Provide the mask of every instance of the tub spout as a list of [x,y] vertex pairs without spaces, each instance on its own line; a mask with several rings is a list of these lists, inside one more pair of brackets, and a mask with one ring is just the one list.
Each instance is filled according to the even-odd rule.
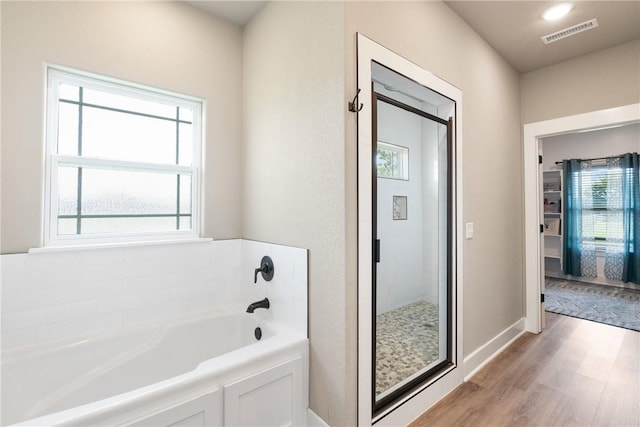
[[253,313],[256,309],[260,308],[269,309],[270,305],[268,298],[264,298],[264,299],[253,303],[249,305],[246,311],[248,313]]

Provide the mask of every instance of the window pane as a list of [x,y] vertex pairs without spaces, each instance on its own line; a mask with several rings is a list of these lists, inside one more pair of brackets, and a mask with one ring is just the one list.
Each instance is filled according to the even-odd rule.
[[72,235],[77,234],[77,223],[75,218],[58,218],[58,235]]
[[59,86],[59,98],[62,99],[78,102],[79,98],[79,87],[72,85],[61,83]]
[[82,214],[175,214],[177,210],[176,201],[177,194],[176,185],[177,179],[175,174],[148,172],[139,172],[116,170],[83,168],[82,199]]
[[[143,171],[116,170],[86,167],[81,168],[61,165],[59,169],[59,215],[77,215],[78,170],[82,169],[81,202],[81,234],[162,231],[177,230],[177,198],[178,174]],[[180,205],[182,214],[190,214],[192,209],[191,191],[192,177],[187,172],[180,175]],[[58,218],[59,234],[76,234],[75,219]],[[181,219],[181,230],[191,229],[191,218]],[[96,218],[95,216],[111,216],[119,217]]]
[[193,162],[193,134],[192,130],[193,126],[189,124],[180,123],[179,128],[179,160],[178,164],[185,166],[191,166]]
[[83,108],[83,156],[95,157],[111,159],[154,163],[175,164],[176,152],[176,137],[175,122],[92,108]]
[[167,232],[176,230],[176,217],[126,217],[124,218],[88,218],[82,219],[82,234],[128,233],[141,232]]
[[78,105],[60,102],[58,110],[58,153],[65,155],[78,155],[78,120],[79,116],[78,109]]
[[378,141],[377,151],[376,155],[377,173],[378,177],[399,179],[408,180],[408,148],[396,145]]
[[181,107],[180,108],[180,120],[184,121],[193,122],[193,110],[189,108]]
[[[58,172],[58,186],[59,190],[58,195],[58,215],[75,215],[77,212],[77,198],[78,176],[78,168],[59,167]],[[75,224],[74,226],[74,233],[75,231]]]
[[187,213],[192,213],[191,198],[192,184],[190,175],[180,175],[180,213],[184,214]]
[[190,230],[192,227],[192,217],[190,216],[184,216],[180,218],[180,230]]
[[128,96],[119,95],[91,89],[84,88],[83,98],[83,102],[90,104],[98,105],[123,110],[136,112],[151,115],[164,117],[172,119],[176,119],[177,110],[177,106],[156,102],[148,101]]

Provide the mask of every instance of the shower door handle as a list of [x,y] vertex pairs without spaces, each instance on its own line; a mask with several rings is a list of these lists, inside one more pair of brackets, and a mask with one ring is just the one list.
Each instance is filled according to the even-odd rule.
[[374,255],[374,259],[376,263],[379,263],[380,261],[380,240],[378,239],[375,240]]

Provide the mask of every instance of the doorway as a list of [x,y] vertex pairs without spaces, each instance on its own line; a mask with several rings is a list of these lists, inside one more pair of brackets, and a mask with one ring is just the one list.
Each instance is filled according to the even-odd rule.
[[459,90],[409,61],[359,34],[358,39],[358,78],[359,98],[362,108],[358,115],[358,425],[405,425],[462,382],[462,299],[461,290],[462,269],[460,237],[456,231],[460,229],[461,213],[461,136],[460,115],[462,98]]
[[540,184],[539,173],[539,151],[542,138],[584,130],[595,129],[636,122],[640,120],[640,103],[539,122],[524,125],[524,144],[523,151],[524,173],[525,229],[525,259],[526,331],[537,333],[542,331],[543,308],[541,295],[544,284],[543,261],[544,235],[540,227],[543,223],[541,202],[543,189]]

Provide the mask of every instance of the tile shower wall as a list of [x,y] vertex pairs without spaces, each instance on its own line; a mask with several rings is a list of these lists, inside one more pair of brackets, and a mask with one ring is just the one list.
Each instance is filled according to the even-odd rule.
[[[306,334],[306,250],[241,240],[222,241],[104,249],[79,250],[1,256],[2,350],[31,344],[48,342],[122,328],[135,323],[148,321],[167,322],[180,317],[211,311],[223,306],[231,306],[244,310],[261,288],[253,284],[253,269],[257,266],[262,255],[268,252],[287,274],[276,275],[269,290],[275,301],[296,299],[300,303],[288,305],[286,309],[275,306],[268,314],[272,319],[290,322],[296,319]],[[301,312],[293,312],[304,304],[304,320]],[[254,251],[260,252],[257,262],[252,255]]]
[[[239,282],[243,287],[243,297],[250,303],[267,297],[270,302],[270,310],[256,310],[254,314],[285,324],[293,328],[301,334],[307,335],[307,251],[303,249],[245,240],[242,243],[242,267]],[[274,264],[274,275],[271,281],[267,282],[258,274],[257,283],[253,284],[255,268],[259,267],[263,255],[270,255]]]

